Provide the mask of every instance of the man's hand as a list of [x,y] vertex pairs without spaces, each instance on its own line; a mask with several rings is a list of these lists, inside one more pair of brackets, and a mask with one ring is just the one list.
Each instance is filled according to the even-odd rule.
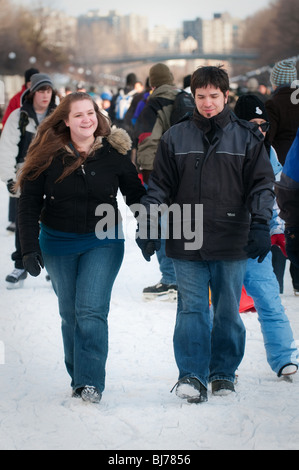
[[136,238],[136,242],[140,249],[141,249],[143,256],[144,257],[146,261],[150,261],[152,255],[157,251],[159,251],[160,247],[161,247],[161,243],[159,239],[155,240],[151,240]]
[[264,260],[271,248],[270,230],[268,225],[260,223],[253,223],[250,228],[248,239],[248,243],[244,250],[246,251],[248,258],[254,259],[258,258],[258,262],[260,263]]

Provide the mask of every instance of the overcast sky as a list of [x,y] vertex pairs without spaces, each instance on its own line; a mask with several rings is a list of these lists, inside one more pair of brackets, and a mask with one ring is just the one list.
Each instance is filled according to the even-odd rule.
[[252,0],[248,1],[240,0],[152,0],[148,1],[140,0],[43,0],[15,0],[17,3],[27,5],[29,4],[36,5],[40,3],[51,6],[53,8],[62,9],[69,14],[76,15],[83,14],[92,9],[99,9],[104,16],[109,10],[116,10],[121,14],[128,14],[133,13],[144,16],[148,16],[150,26],[159,25],[165,25],[171,27],[176,27],[180,26],[183,20],[192,20],[198,17],[206,19],[211,19],[214,13],[222,13],[226,11],[236,17],[245,18],[270,5],[270,0]]

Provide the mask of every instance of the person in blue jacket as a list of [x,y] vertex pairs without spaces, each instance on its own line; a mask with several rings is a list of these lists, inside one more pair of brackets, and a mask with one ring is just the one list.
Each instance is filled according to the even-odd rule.
[[[257,259],[248,258],[244,282],[244,286],[248,295],[253,298],[258,317],[260,323],[264,341],[268,363],[272,369],[278,376],[288,376],[297,372],[299,361],[299,352],[295,344],[292,331],[289,320],[286,314],[279,295],[279,285],[272,266],[272,254],[270,251],[260,264]],[[234,111],[237,117],[253,123],[257,125],[265,137],[269,126],[266,110],[264,104],[255,95],[242,95],[237,102]],[[279,218],[276,200],[274,204],[273,215],[270,224],[270,231],[271,235],[280,233],[283,237],[284,227],[284,222]],[[278,160],[275,150],[265,141],[265,145],[269,153],[270,159],[276,180],[279,179],[282,167]]]
[[275,188],[278,205],[281,211],[280,216],[285,222],[286,251],[289,259],[295,266],[299,267],[299,127],[296,136],[288,152],[282,172],[280,181],[276,183]]

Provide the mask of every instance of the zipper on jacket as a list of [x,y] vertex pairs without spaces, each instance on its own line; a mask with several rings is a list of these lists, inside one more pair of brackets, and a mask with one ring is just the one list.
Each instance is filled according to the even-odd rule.
[[83,175],[86,175],[85,171],[84,164],[81,164],[81,168]]
[[194,177],[195,178],[194,185],[194,194],[198,196],[198,204],[200,201],[200,187],[201,171],[200,158],[201,157],[197,157],[195,161],[195,167],[194,165],[195,170]]

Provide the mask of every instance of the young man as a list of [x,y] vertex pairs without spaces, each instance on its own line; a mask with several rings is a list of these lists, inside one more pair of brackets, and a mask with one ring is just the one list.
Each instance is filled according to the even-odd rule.
[[[2,133],[0,141],[0,174],[1,180],[5,182],[11,195],[18,197],[14,190],[14,183],[16,179],[16,173],[24,161],[29,146],[37,131],[37,128],[40,123],[56,106],[55,101],[55,95],[53,83],[48,75],[42,73],[38,73],[31,76],[31,85],[22,96],[21,108],[15,110],[9,115]],[[23,265],[20,247],[17,217],[16,218],[15,245],[16,251],[11,255],[15,265],[15,269],[6,278],[8,288],[13,288],[22,284],[27,275]]]
[[[21,98],[24,92],[30,87],[31,83],[31,76],[34,74],[39,73],[39,69],[31,68],[25,71],[24,76],[24,83],[20,91],[15,94],[10,100],[7,107],[2,120],[2,128],[3,128],[8,118],[12,111],[21,107]],[[9,211],[8,218],[10,223],[6,229],[13,232],[15,231],[16,207],[16,199],[13,197],[9,197]]]
[[[177,316],[173,339],[175,357],[179,372],[179,380],[175,386],[177,395],[191,402],[207,401],[207,383],[212,382],[212,394],[226,394],[234,391],[235,372],[243,357],[245,345],[245,328],[239,314],[239,303],[248,256],[262,261],[271,248],[269,224],[272,215],[274,174],[266,151],[263,144],[263,137],[252,125],[238,119],[232,114],[228,105],[229,81],[227,73],[220,67],[207,66],[197,69],[192,75],[191,90],[195,100],[196,108],[192,117],[170,128],[162,137],[154,163],[154,169],[149,180],[148,193],[142,200],[150,215],[140,220],[138,244],[147,260],[159,246],[159,240],[149,237],[145,239],[140,236],[158,218],[154,208],[162,204],[177,204],[181,209],[181,215],[175,212],[169,225],[169,236],[166,242],[166,254],[173,259],[178,287],[178,299]],[[203,243],[200,247],[189,242],[186,224],[190,226],[195,236],[201,231]],[[214,310],[213,328],[210,330],[209,287]],[[182,237],[174,236],[174,231],[181,224]],[[198,206],[202,207],[202,222],[199,226]]]

